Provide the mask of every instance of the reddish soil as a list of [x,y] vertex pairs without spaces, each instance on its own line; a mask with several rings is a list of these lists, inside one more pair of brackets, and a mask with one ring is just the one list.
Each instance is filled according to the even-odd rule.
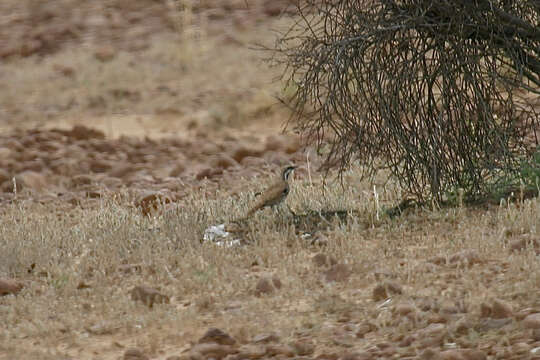
[[[246,131],[203,120],[175,108],[161,108],[147,117],[146,125],[136,124],[139,120],[124,123],[113,110],[107,110],[108,103],[120,104],[128,116],[137,115],[136,110],[129,110],[133,104],[147,102],[150,108],[154,94],[141,95],[140,91],[121,87],[112,90],[104,87],[102,96],[72,97],[65,105],[62,96],[75,85],[67,82],[66,88],[56,88],[58,101],[40,100],[48,95],[48,90],[40,90],[40,84],[34,84],[37,111],[30,113],[25,103],[28,94],[22,92],[14,104],[8,103],[0,116],[0,126],[5,130],[0,137],[0,201],[12,200],[15,196],[43,201],[63,199],[76,206],[83,199],[99,198],[104,192],[112,192],[124,187],[137,191],[163,191],[176,200],[202,181],[210,181],[230,188],[236,177],[249,177],[265,170],[303,159],[298,140],[294,136],[280,134],[278,130],[283,117],[267,111],[268,117],[255,108],[253,117],[240,124]],[[78,77],[82,69],[63,64],[62,56],[73,49],[86,49],[95,56],[89,61],[106,63],[123,53],[131,54],[129,65],[137,69],[140,56],[145,54],[153,42],[167,41],[179,31],[179,16],[192,16],[191,26],[204,26],[209,37],[223,36],[223,29],[240,34],[247,32],[255,24],[277,16],[287,8],[287,1],[265,1],[249,3],[242,0],[230,0],[214,5],[209,2],[194,2],[189,9],[151,0],[138,1],[112,0],[85,2],[74,0],[58,0],[35,5],[32,1],[8,1],[0,7],[0,60],[11,66],[30,58],[38,72],[44,72],[46,77],[59,75],[69,79]],[[223,93],[220,89],[224,84],[216,84],[216,90],[209,89],[206,94],[195,94],[189,105],[193,108],[212,108],[214,102],[223,105],[223,100],[216,101],[214,97]],[[169,94],[168,102],[181,104],[178,93],[162,83],[147,84],[147,88]],[[51,74],[41,65],[49,58],[55,59]],[[233,41],[222,46],[246,46]],[[111,136],[109,128],[114,128],[115,136]],[[227,118],[234,117],[236,107]]]
[[78,204],[80,199],[100,197],[102,192],[114,192],[124,187],[141,191],[164,191],[175,200],[180,198],[202,181],[209,180],[229,189],[238,177],[250,177],[273,166],[280,166],[288,162],[299,162],[304,158],[298,141],[286,135],[271,135],[262,140],[255,138],[230,137],[226,139],[209,139],[205,133],[195,134],[191,139],[165,138],[154,140],[150,138],[120,137],[116,139],[107,139],[103,132],[82,126],[76,126],[70,130],[53,129],[49,130],[21,130],[0,137],[0,200],[4,201],[19,197],[30,197],[43,201],[47,199],[65,199],[74,204]]

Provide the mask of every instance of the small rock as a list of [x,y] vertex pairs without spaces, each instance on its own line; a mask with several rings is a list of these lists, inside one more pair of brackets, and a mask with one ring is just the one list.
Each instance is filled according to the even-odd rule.
[[245,230],[242,226],[237,223],[226,223],[223,230],[229,233],[238,233],[240,234],[244,232]]
[[378,301],[386,299],[394,294],[402,294],[402,289],[401,285],[390,281],[385,282],[375,286],[372,296],[374,301]]
[[444,341],[444,336],[442,335],[435,335],[437,336],[423,337],[419,337],[418,339],[417,346],[419,349],[423,349],[436,347],[440,347],[443,345]]
[[265,150],[268,151],[277,151],[281,150],[285,148],[285,143],[284,139],[280,136],[274,135],[270,135],[266,140]]
[[446,258],[443,256],[436,256],[429,259],[428,262],[437,265],[442,265],[446,264]]
[[87,332],[93,335],[109,335],[113,333],[116,329],[117,328],[111,325],[112,324],[104,323],[99,323],[87,328],[86,329]]
[[377,348],[383,350],[388,348],[392,346],[393,345],[389,342],[385,341],[381,342],[380,342],[375,345]]
[[206,155],[215,155],[220,154],[223,152],[222,151],[218,145],[212,142],[199,140],[192,145],[192,148],[197,149],[201,154]]
[[80,280],[76,288],[78,290],[86,289],[91,288],[91,285],[82,280]]
[[[324,267],[333,266],[338,264],[336,259],[335,258],[331,256],[327,256],[326,254],[322,253],[318,253],[312,257],[312,261],[315,266],[318,267]],[[316,234],[313,241],[318,241],[318,239],[321,235],[320,234]]]
[[344,355],[343,355],[338,359],[340,360],[370,360],[375,358],[374,355],[366,351],[362,351],[358,352],[348,353]]
[[437,359],[444,360],[466,360],[466,359],[462,354],[460,350],[456,349],[449,349],[451,350],[446,350],[441,352],[438,356]]
[[92,96],[88,97],[88,108],[92,109],[105,108],[107,105],[107,101],[103,96],[99,95],[94,95],[96,96]]
[[[329,241],[328,237],[320,232],[313,233],[315,234],[306,233],[300,237],[303,237],[301,238],[307,240],[311,246],[315,246],[324,247],[328,245]],[[327,261],[328,262],[329,262],[331,266],[337,264],[337,260],[334,257],[330,256]]]
[[402,316],[404,316],[408,314],[416,312],[416,308],[415,306],[411,304],[405,303],[406,304],[401,304],[397,305],[394,309],[394,312]]
[[367,321],[362,323],[358,326],[355,336],[358,338],[362,338],[367,334],[370,332],[374,331],[378,328],[373,324]]
[[9,172],[5,170],[0,168],[0,184],[7,181],[11,180],[11,176]]
[[264,153],[264,158],[268,164],[280,165],[286,163],[291,160],[284,154],[281,152],[272,151],[268,151]]
[[286,357],[293,357],[294,355],[294,350],[291,346],[287,345],[283,345],[271,344],[266,346],[265,351],[265,355],[269,357],[272,357],[282,355]]
[[490,318],[486,318],[488,319],[483,319],[477,323],[474,327],[475,331],[480,332],[486,332],[488,331],[502,328],[511,323],[512,323],[512,318],[496,319]]
[[403,348],[411,346],[412,342],[413,344],[415,340],[416,342],[416,337],[412,335],[408,335],[399,341],[398,346]]
[[275,274],[272,278],[272,282],[276,290],[277,289],[281,289],[282,285],[281,280]]
[[53,67],[53,69],[62,75],[68,77],[73,77],[75,74],[75,70],[73,67],[61,64],[54,64]]
[[274,17],[278,16],[283,12],[285,8],[282,4],[271,2],[264,2],[263,11],[266,16],[270,17]]
[[321,353],[314,359],[319,360],[337,360],[339,359],[339,355],[336,353]]
[[[259,157],[250,156],[246,156],[241,160],[241,164],[242,164],[244,168],[260,168],[264,163],[265,165],[265,160]],[[244,171],[238,173],[244,178],[248,178],[250,173],[252,173],[252,175],[259,174],[254,172],[249,172],[248,170],[244,170]]]
[[[384,342],[382,343],[377,344],[377,347],[382,350],[377,354],[381,357],[379,358],[384,358],[388,359],[393,357],[398,351],[396,347],[386,342]],[[378,346],[382,346],[381,345],[386,347],[381,348]],[[384,346],[387,345],[389,346]]]
[[440,358],[440,353],[438,350],[431,348],[429,348],[425,350],[420,354],[419,359],[424,360],[439,360]]
[[25,171],[17,175],[15,179],[17,187],[17,191],[26,188],[32,189],[37,191],[41,191],[46,188],[48,183],[45,176],[43,174],[32,171],[28,170],[30,171]]
[[426,263],[421,263],[416,266],[415,271],[418,273],[427,273],[425,274],[432,273],[438,273],[439,271],[439,267],[436,265],[431,263],[425,262]]
[[423,329],[420,332],[422,336],[432,336],[444,334],[446,330],[446,326],[443,324],[438,323],[434,323],[429,325]]
[[499,319],[512,317],[513,313],[511,305],[501,300],[497,299],[496,298],[493,302],[492,307],[492,311],[491,316],[496,319]]
[[381,268],[379,268],[375,270],[374,269],[373,273],[375,280],[380,281],[387,279],[397,279],[397,274],[387,269]]
[[211,296],[205,296],[203,295],[196,300],[195,303],[196,308],[201,312],[207,312],[215,308],[216,300]]
[[221,20],[227,17],[227,13],[224,9],[220,8],[213,8],[205,11],[205,17],[206,15],[208,19],[212,21]]
[[442,305],[440,309],[440,313],[443,315],[452,315],[456,314],[460,312],[457,306],[453,304],[447,303],[446,303]]
[[486,318],[491,316],[492,312],[493,311],[491,306],[490,305],[483,302],[483,303],[480,304],[480,317],[482,318]]
[[130,291],[131,297],[133,301],[140,301],[149,307],[152,308],[154,304],[170,303],[170,298],[166,295],[162,294],[156,289],[146,286],[136,286]]
[[136,203],[136,204],[141,210],[144,215],[148,216],[155,212],[163,205],[171,203],[171,198],[159,192],[148,192],[143,195]]
[[2,160],[4,161],[9,159],[13,157],[13,155],[14,155],[12,150],[6,147],[0,147],[0,160]]
[[94,53],[95,58],[102,62],[106,62],[111,61],[116,55],[116,53],[115,48],[109,45],[105,45],[98,48]]
[[266,353],[266,349],[262,346],[256,346],[248,344],[243,346],[239,349],[238,358],[241,359],[250,359],[252,360],[259,359],[263,358]]
[[302,148],[302,144],[298,138],[290,138],[287,142],[286,144],[285,151],[288,154],[292,154],[296,153]]
[[465,360],[486,360],[487,356],[483,351],[475,349],[462,349],[461,352],[462,355]]
[[223,169],[219,168],[214,168],[210,166],[204,165],[202,165],[198,171],[196,173],[195,177],[197,180],[201,180],[206,178],[209,179],[215,176],[221,175],[223,173]]
[[117,270],[119,273],[128,274],[137,273],[141,273],[143,264],[123,264],[118,266]]
[[232,157],[235,161],[241,163],[244,158],[249,157],[260,157],[262,151],[251,148],[253,147],[251,147],[240,145],[232,152]]
[[109,171],[113,166],[107,161],[94,159],[89,162],[89,167],[92,172],[97,173],[103,173]]
[[451,264],[456,265],[467,266],[471,266],[475,264],[479,264],[482,262],[480,256],[476,251],[472,250],[464,250],[462,251],[457,253],[450,257],[449,262]]
[[428,313],[427,316],[427,322],[428,324],[439,323],[447,323],[448,321],[449,316],[446,316],[442,314],[438,313]]
[[424,349],[432,347],[438,347],[442,345],[445,337],[447,333],[446,326],[443,324],[437,323],[433,323],[424,328],[417,332],[418,346],[419,348]]
[[524,342],[518,342],[512,346],[512,350],[517,354],[522,354],[522,355],[527,353],[531,350],[531,346],[528,344]]
[[210,166],[214,168],[227,169],[235,166],[239,164],[230,156],[225,154],[220,154],[213,157],[210,161]]
[[10,294],[16,294],[23,288],[23,284],[19,282],[9,279],[4,278],[0,278],[0,296],[2,296]]
[[272,332],[273,333],[266,333],[255,336],[252,340],[253,343],[262,343],[279,342],[280,339],[278,335],[277,334]]
[[198,342],[199,344],[206,343],[216,343],[222,345],[234,345],[236,342],[236,340],[226,333],[220,329],[216,328],[209,328],[204,335],[200,338]]
[[71,178],[71,185],[75,187],[77,187],[89,185],[95,180],[92,176],[84,174],[79,174],[81,175],[76,175],[72,177]]
[[103,131],[95,129],[90,128],[83,125],[76,125],[70,130],[62,133],[67,136],[77,140],[100,139],[105,139],[105,135]]
[[235,348],[229,345],[225,345],[213,342],[213,343],[210,342],[206,343],[201,343],[197,344],[190,349],[191,353],[203,355],[204,359],[208,359],[212,358],[217,359],[222,359],[231,354],[234,354],[238,352]]
[[102,193],[98,191],[86,191],[85,194],[86,197],[89,198],[93,199],[97,199],[102,197]]
[[328,257],[323,253],[318,253],[312,257],[312,261],[315,266],[320,267],[327,266],[328,264]]
[[532,330],[531,337],[534,341],[539,342],[540,340],[540,329],[538,328]]
[[183,162],[178,162],[173,166],[171,167],[171,171],[169,172],[169,176],[174,177],[176,177],[182,174],[186,169],[186,164]]
[[123,360],[148,360],[149,358],[140,350],[136,348],[130,348],[125,351],[124,355]]
[[527,238],[523,238],[521,239],[514,240],[509,243],[509,248],[511,252],[520,251],[527,249],[527,247],[531,247],[537,250],[540,246],[539,240]]
[[525,317],[533,313],[536,313],[538,310],[534,308],[524,308],[514,313],[514,316],[516,320],[520,321],[524,319],[525,319]]
[[536,313],[526,316],[525,318],[522,322],[524,327],[526,328],[535,329],[540,329],[540,313]]
[[314,353],[315,349],[315,345],[312,341],[304,339],[292,343],[292,347],[295,351],[297,355],[302,356],[312,355]]
[[467,319],[467,318],[463,318],[459,320],[453,325],[453,332],[454,332],[460,335],[464,335],[468,333],[469,329],[473,328],[474,326],[473,322]]
[[437,300],[429,297],[420,297],[416,302],[417,307],[421,310],[425,312],[431,311],[438,312],[440,307],[440,306]]
[[272,285],[273,282],[267,278],[260,278],[256,285],[255,292],[256,297],[257,296],[261,296],[263,294],[267,294],[265,295],[272,294],[275,290],[273,283]]
[[355,340],[353,337],[346,334],[338,334],[330,338],[334,345],[335,345],[346,348],[352,348],[355,344]]
[[342,282],[346,281],[349,277],[351,273],[348,267],[344,264],[336,264],[326,271],[324,274],[326,281],[331,282]]

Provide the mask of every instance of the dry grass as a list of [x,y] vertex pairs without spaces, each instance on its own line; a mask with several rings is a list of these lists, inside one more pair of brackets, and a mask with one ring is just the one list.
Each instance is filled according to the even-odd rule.
[[[46,121],[71,119],[82,110],[96,117],[107,115],[149,115],[157,114],[174,115],[178,122],[185,124],[190,120],[201,120],[208,125],[230,126],[237,124],[276,103],[272,96],[278,86],[271,84],[273,74],[262,70],[261,55],[246,48],[227,47],[211,48],[217,40],[207,40],[208,50],[201,49],[195,60],[185,60],[182,56],[184,47],[174,35],[153,44],[149,50],[138,56],[120,53],[110,62],[102,63],[94,59],[92,54],[85,49],[76,49],[64,51],[61,56],[50,56],[37,66],[34,59],[26,59],[13,64],[6,64],[6,79],[12,84],[0,97],[0,106],[16,116],[4,120],[9,124],[19,120],[33,126],[38,118],[42,124]],[[63,76],[55,70],[59,65],[73,69],[76,74],[72,77]],[[212,107],[201,106],[212,102]],[[35,85],[40,83],[38,92]],[[219,50],[220,56],[215,56]],[[188,68],[184,62],[189,62]]]
[[[189,22],[178,31],[161,32],[145,41],[149,48],[139,51],[125,51],[113,45],[114,55],[111,60],[101,62],[94,56],[103,47],[102,43],[94,41],[78,46],[67,47],[59,52],[42,58],[34,56],[2,64],[0,75],[5,82],[11,85],[0,94],[0,128],[9,129],[16,127],[30,128],[45,125],[54,126],[81,123],[98,126],[112,136],[121,134],[142,135],[170,134],[186,130],[187,125],[196,124],[217,132],[227,129],[245,128],[262,117],[275,128],[289,115],[278,103],[275,97],[281,90],[281,84],[275,81],[279,74],[279,69],[269,69],[264,60],[269,54],[252,49],[258,44],[271,45],[276,35],[268,30],[284,27],[284,19],[268,19],[265,27],[242,29],[226,20],[210,26],[201,14],[187,20],[181,11],[178,21]],[[143,127],[143,133],[132,130]]]
[[[478,318],[480,304],[498,298],[511,303],[515,311],[536,305],[535,289],[540,279],[540,269],[532,248],[512,255],[507,248],[508,241],[523,236],[538,237],[539,204],[537,200],[485,210],[461,208],[432,211],[419,208],[393,220],[375,216],[371,188],[364,184],[346,184],[345,194],[338,184],[332,185],[321,199],[321,189],[298,180],[288,201],[292,209],[333,209],[337,206],[363,210],[347,223],[336,223],[321,234],[329,241],[322,248],[303,241],[290,225],[290,214],[264,210],[250,220],[248,236],[255,243],[243,247],[227,249],[199,242],[207,226],[242,216],[250,196],[245,192],[236,200],[219,193],[211,197],[204,196],[204,189],[179,203],[177,209],[152,219],[145,218],[133,207],[128,193],[105,199],[97,208],[58,211],[51,205],[16,203],[7,207],[1,216],[0,245],[3,260],[0,264],[0,274],[24,280],[26,285],[20,295],[0,298],[0,313],[4,330],[0,336],[0,349],[6,359],[25,350],[35,349],[35,358],[47,358],[45,349],[52,349],[50,354],[91,358],[96,351],[100,358],[116,358],[124,347],[138,346],[154,356],[179,353],[191,341],[196,340],[207,326],[221,327],[241,341],[249,341],[254,334],[276,330],[287,342],[300,336],[314,338],[318,349],[342,350],[347,348],[336,343],[334,336],[344,317],[356,323],[370,321],[379,329],[375,336],[353,340],[353,349],[365,349],[380,341],[396,339],[428,324],[427,313],[415,323],[397,321],[391,306],[424,297],[449,306],[464,305],[466,318]],[[328,283],[310,259],[319,251],[328,254],[351,269],[353,275],[344,282]],[[446,343],[467,341],[475,346],[493,346],[521,332],[516,324],[502,334],[496,331],[475,332],[448,338]],[[127,291],[140,283],[154,286],[173,298],[170,304],[155,305],[153,310],[131,300]],[[403,295],[393,296],[390,305],[372,300],[373,285],[383,277],[403,283]],[[446,259],[464,250],[475,251],[480,262],[472,266],[433,265],[428,260],[440,256]],[[253,293],[257,279],[265,274],[277,275],[284,286],[273,295],[256,297]],[[129,275],[117,271],[122,264],[141,264],[141,271]],[[396,200],[381,188],[380,205]],[[105,337],[91,333],[92,326],[105,328]],[[402,348],[403,353],[416,353],[414,349]],[[256,184],[246,182],[246,188],[257,188]],[[77,289],[82,282],[90,288]]]
[[[287,209],[261,211],[246,223],[248,245],[231,249],[200,243],[206,227],[241,217],[266,178],[241,180],[241,194],[230,196],[227,188],[203,187],[182,199],[175,208],[150,220],[134,207],[133,189],[103,198],[98,205],[86,201],[76,207],[50,202],[42,205],[32,200],[3,204],[0,213],[0,277],[14,277],[26,285],[19,294],[0,297],[0,359],[119,359],[127,348],[137,346],[153,358],[163,359],[186,349],[209,327],[220,327],[244,344],[258,334],[276,330],[284,344],[303,337],[315,341],[315,356],[322,353],[343,353],[371,349],[385,341],[395,345],[411,333],[419,338],[409,346],[397,346],[393,358],[413,357],[423,352],[421,330],[440,320],[448,329],[439,348],[480,348],[494,359],[501,348],[520,358],[517,342],[538,346],[520,323],[519,313],[540,311],[536,293],[540,280],[540,271],[534,247],[511,253],[508,244],[523,238],[538,239],[540,212],[538,199],[486,209],[459,208],[435,210],[412,209],[392,220],[383,211],[403,199],[401,189],[391,182],[359,183],[357,168],[344,175],[344,187],[332,181],[323,192],[318,174],[296,180],[287,202],[297,215],[312,210],[357,210],[347,222],[331,221],[311,224],[325,245],[312,245],[295,226]],[[277,75],[261,64],[262,54],[248,50],[250,42],[266,42],[279,22],[267,22],[262,27],[240,30],[228,27],[224,37],[205,27],[186,43],[191,33],[160,35],[147,51],[133,54],[121,52],[105,64],[94,59],[93,48],[68,48],[37,63],[33,58],[2,64],[1,78],[11,86],[0,93],[1,128],[77,122],[100,126],[111,136],[131,132],[139,120],[145,134],[183,131],[192,120],[223,139],[229,129],[255,129],[254,135],[270,135],[269,129],[287,116],[285,110],[274,107],[273,95],[281,85],[270,81]],[[480,304],[501,298],[513,306],[513,321],[505,327],[483,330]],[[325,269],[314,266],[312,256],[324,252],[349,268],[351,276],[341,282],[327,282]],[[169,304],[156,304],[152,309],[130,299],[129,290],[140,284],[151,285],[172,298]],[[384,280],[402,283],[403,295],[391,295],[389,302],[373,299],[373,289]],[[253,294],[258,278],[276,275],[284,285],[272,295],[258,297]],[[396,314],[396,306],[410,302],[420,309],[412,320]],[[451,259],[461,251],[474,251],[473,265]],[[114,88],[139,93],[139,101],[115,96]],[[61,76],[54,65],[73,67],[75,77]],[[368,321],[375,329],[361,338],[354,333]],[[118,271],[123,265],[138,265],[132,273]],[[90,103],[101,96],[105,105],[94,109]],[[458,332],[458,322],[468,321],[473,325]],[[432,309],[422,310],[421,302],[438,303]]]

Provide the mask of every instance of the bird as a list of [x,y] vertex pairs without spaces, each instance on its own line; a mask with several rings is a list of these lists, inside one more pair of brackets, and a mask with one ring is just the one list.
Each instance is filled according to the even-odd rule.
[[287,196],[289,193],[290,189],[288,181],[291,174],[296,168],[296,166],[287,166],[282,170],[282,174],[280,179],[263,192],[261,193],[258,201],[251,207],[247,213],[248,218],[257,211],[262,209],[266,207],[273,207],[280,204]]

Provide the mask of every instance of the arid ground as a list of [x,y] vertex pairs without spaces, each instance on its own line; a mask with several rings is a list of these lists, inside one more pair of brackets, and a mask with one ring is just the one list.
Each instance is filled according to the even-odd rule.
[[[406,196],[397,184],[381,175],[370,181],[358,181],[360,169],[353,166],[339,182],[331,172],[325,182],[319,169],[320,159],[290,131],[281,132],[290,114],[276,99],[288,96],[289,89],[279,79],[281,69],[268,66],[271,53],[260,48],[273,46],[277,35],[291,20],[282,15],[289,1],[251,0],[196,1],[114,0],[3,0],[0,4],[0,246],[0,359],[343,359],[540,359],[540,204],[537,199],[474,208],[410,209],[392,218],[386,211]],[[258,193],[276,178],[281,167],[291,163],[299,165],[285,206],[259,211],[252,218],[243,218]],[[204,241],[208,229],[223,223],[236,243]]]

